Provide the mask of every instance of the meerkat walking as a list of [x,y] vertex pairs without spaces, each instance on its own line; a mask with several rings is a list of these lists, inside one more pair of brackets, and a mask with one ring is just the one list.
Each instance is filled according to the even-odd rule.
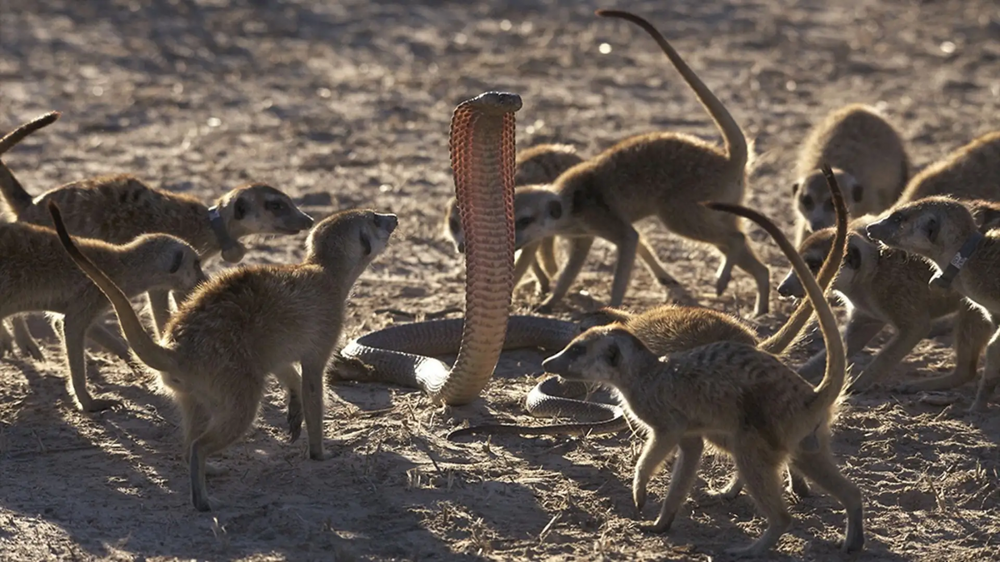
[[[17,221],[51,227],[52,223],[46,209],[47,202],[56,202],[63,211],[67,227],[72,234],[122,244],[142,234],[158,232],[173,235],[186,241],[196,248],[203,261],[219,254],[230,264],[241,261],[247,249],[238,241],[245,236],[263,234],[296,234],[311,227],[314,220],[297,207],[288,195],[266,184],[254,183],[235,188],[219,198],[209,207],[193,197],[150,187],[135,177],[128,175],[103,176],[69,183],[32,198],[16,180],[4,164],[0,161],[0,191]],[[30,133],[55,121],[60,114],[51,112],[24,125],[0,141],[0,155]],[[157,331],[161,333],[170,315],[169,292],[155,289],[148,294]]]
[[844,351],[833,313],[816,281],[790,243],[769,219],[738,205],[708,203],[709,208],[741,214],[763,227],[789,256],[806,287],[808,297],[815,307],[828,353],[827,367],[822,382],[814,388],[776,357],[744,343],[720,342],[660,358],[620,323],[590,329],[542,364],[546,370],[570,379],[595,382],[615,388],[628,415],[647,436],[633,479],[633,499],[639,510],[645,502],[647,484],[675,448],[680,448],[667,494],[652,530],[660,532],[668,530],[695,480],[705,438],[710,436],[735,458],[738,471],[753,499],[767,518],[767,530],[751,546],[731,551],[740,555],[759,555],[771,549],[792,522],[781,493],[781,470],[787,463],[832,494],[847,510],[847,527],[843,551],[861,550],[864,543],[862,495],[858,487],[842,475],[830,448],[831,427],[844,393],[845,369]]
[[[953,290],[927,285],[933,270],[923,260],[916,260],[899,250],[879,248],[866,237],[865,228],[877,218],[868,214],[852,221],[846,256],[832,288],[848,306],[848,320],[844,333],[848,358],[854,357],[889,324],[895,334],[863,371],[855,375],[851,385],[852,390],[862,390],[883,378],[923,339],[930,335],[932,321],[955,313],[955,368],[949,375],[914,382],[903,387],[907,390],[937,390],[961,385],[975,378],[979,358],[992,332],[989,322],[962,302],[962,296]],[[799,247],[799,252],[811,271],[816,272],[830,251],[833,229],[827,228],[811,233]],[[780,295],[801,298],[805,296],[802,285],[794,271],[790,271],[777,289]],[[822,371],[825,360],[825,351],[810,358],[798,371],[808,379],[816,378]]]
[[888,246],[919,255],[936,269],[930,283],[940,287],[951,287],[977,306],[985,318],[991,321],[995,329],[987,347],[984,374],[972,406],[971,411],[985,411],[1000,378],[1000,329],[996,329],[1000,322],[1000,231],[992,230],[984,235],[978,230],[973,216],[967,204],[946,196],[931,196],[895,207],[889,215],[867,226],[866,231],[869,237]]
[[617,247],[618,254],[610,301],[611,307],[620,305],[626,292],[637,252],[642,251],[633,222],[654,214],[671,231],[688,238],[715,246],[725,256],[716,276],[716,292],[720,294],[728,287],[734,265],[748,272],[754,277],[757,287],[755,313],[760,315],[768,312],[769,272],[750,247],[737,217],[708,211],[697,203],[708,199],[736,203],[743,200],[749,151],[748,144],[739,126],[725,108],[656,29],[644,19],[627,12],[600,10],[597,15],[624,19],[637,25],[650,34],[698,97],[721,131],[725,141],[722,148],[689,135],[670,132],[651,133],[628,138],[598,155],[564,172],[550,187],[560,212],[554,214],[548,201],[543,207],[517,211],[518,216],[532,216],[539,227],[533,241],[549,236],[558,235],[573,237],[569,256],[551,292],[538,310],[546,311],[563,298],[581,270],[595,235],[608,240]]
[[[237,441],[254,422],[268,373],[276,374],[289,389],[301,388],[310,459],[323,459],[323,372],[341,333],[346,301],[356,280],[376,256],[383,251],[398,222],[396,216],[367,210],[341,211],[317,223],[308,236],[306,256],[301,264],[280,266],[258,265],[226,270],[198,288],[171,319],[159,343],[146,332],[126,296],[105,273],[78,250],[61,221],[55,203],[49,204],[60,239],[75,263],[98,285],[113,305],[126,338],[140,361],[161,372],[162,385],[182,410],[185,451],[190,463],[192,503],[200,512],[212,509],[205,483],[206,459]],[[301,379],[291,365],[300,363]]]
[[[97,317],[108,309],[108,302],[98,288],[74,266],[60,246],[56,233],[50,229],[23,223],[0,224],[0,320],[14,314],[36,311],[62,313],[61,333],[70,374],[70,393],[84,412],[96,412],[119,404],[116,400],[93,398],[86,387],[86,366],[83,346],[86,334]],[[126,245],[115,245],[98,240],[80,238],[79,244],[83,252],[109,274],[129,297],[152,289],[189,290],[205,279],[197,252],[183,240],[167,234],[142,235]]]
[[889,208],[900,196],[909,178],[910,163],[902,139],[894,127],[872,107],[860,104],[849,104],[830,113],[809,132],[799,152],[796,168],[796,180],[791,189],[798,217],[795,241],[796,246],[800,245],[806,234],[834,225],[834,212],[824,177],[817,170],[823,163],[832,166],[838,182],[844,191],[852,217],[857,217]]

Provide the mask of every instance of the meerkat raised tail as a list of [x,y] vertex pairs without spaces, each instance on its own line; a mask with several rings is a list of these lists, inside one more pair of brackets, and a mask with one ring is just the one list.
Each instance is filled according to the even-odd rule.
[[573,237],[569,256],[551,292],[539,310],[548,310],[566,294],[572,282],[581,271],[594,237],[604,238],[615,245],[618,253],[610,301],[611,307],[620,305],[625,295],[637,253],[642,251],[634,222],[649,216],[657,216],[666,227],[676,234],[715,246],[724,256],[716,277],[715,291],[721,294],[729,285],[733,267],[738,267],[753,275],[757,288],[755,314],[764,314],[769,310],[769,271],[751,249],[737,217],[710,211],[698,204],[702,201],[715,200],[736,203],[743,201],[749,146],[739,126],[726,109],[655,28],[645,20],[628,12],[600,10],[597,15],[624,19],[637,25],[651,35],[705,107],[724,136],[724,146],[718,146],[689,135],[670,132],[649,133],[625,139],[595,157],[573,167],[560,175],[551,188],[560,207],[560,213],[553,213],[548,201],[544,207],[517,211],[518,216],[533,216],[538,229],[535,240],[554,235]]
[[[46,208],[49,201],[59,204],[69,231],[76,235],[122,244],[142,234],[157,232],[171,234],[186,241],[196,248],[204,261],[220,253],[225,261],[236,264],[247,252],[240,239],[248,236],[262,234],[295,234],[312,227],[313,219],[297,207],[288,195],[266,184],[254,183],[238,187],[219,197],[211,207],[190,196],[150,187],[135,177],[128,175],[103,176],[69,183],[34,197],[27,193],[4,165],[0,164],[0,191],[17,221],[51,227],[52,223]],[[169,293],[157,290],[149,293],[150,304],[157,330],[162,331],[170,314]],[[53,112],[26,124],[0,141],[0,149],[8,149],[30,133],[54,121],[58,114]]]
[[832,311],[815,279],[778,227],[761,215],[737,205],[709,203],[710,208],[741,214],[763,227],[791,259],[817,312],[828,355],[827,367],[820,385],[814,388],[776,357],[747,343],[720,342],[659,358],[622,324],[591,328],[542,364],[546,370],[570,379],[606,384],[616,390],[629,417],[647,436],[635,469],[632,495],[638,510],[645,504],[647,484],[675,449],[679,449],[667,495],[651,531],[668,531],[695,480],[706,437],[710,436],[734,457],[740,477],[768,522],[764,534],[748,547],[730,551],[742,555],[759,555],[771,549],[793,521],[782,498],[781,473],[786,463],[836,497],[848,514],[843,551],[860,550],[864,544],[863,506],[861,490],[841,473],[830,448],[831,427],[844,393],[845,371],[844,349]]
[[[212,508],[205,484],[206,460],[240,438],[255,419],[268,373],[276,374],[288,388],[301,387],[310,458],[323,459],[323,373],[341,332],[346,302],[355,280],[384,249],[397,224],[396,216],[363,209],[338,212],[317,223],[308,235],[306,256],[300,265],[257,265],[223,271],[193,293],[170,320],[159,343],[146,332],[126,296],[104,272],[77,249],[59,217],[58,207],[49,203],[60,239],[75,263],[100,287],[112,304],[127,339],[138,359],[161,373],[161,383],[180,408],[183,418],[185,452],[190,464],[192,503],[201,512]],[[292,365],[301,365],[301,380]]]
[[799,151],[796,168],[796,180],[792,188],[795,209],[798,216],[795,244],[800,245],[806,234],[834,225],[834,212],[825,180],[817,169],[826,163],[832,167],[847,199],[851,215],[855,217],[870,213],[877,213],[890,207],[899,197],[907,183],[910,173],[910,164],[903,141],[893,125],[874,108],[861,104],[849,104],[830,113],[810,131]]
[[[977,306],[985,318],[991,321],[995,329],[1000,319],[1000,231],[992,230],[983,235],[979,230],[968,204],[946,196],[932,196],[897,206],[885,217],[868,225],[866,231],[869,237],[888,246],[921,256],[936,269],[930,283],[939,287],[951,287]],[[977,394],[971,407],[971,411],[984,411],[1000,379],[1000,329],[996,329],[988,344],[984,372]]]
[[[84,339],[94,320],[108,309],[108,301],[97,287],[76,267],[62,249],[56,233],[51,229],[23,223],[7,223],[0,226],[0,320],[14,314],[36,311],[62,313],[61,333],[70,375],[70,392],[83,411],[94,412],[115,406],[119,402],[109,399],[93,398],[86,387],[86,366],[84,352]],[[148,234],[123,245],[116,245],[93,239],[79,239],[80,250],[102,268],[129,297],[152,289],[189,290],[205,279],[197,252],[183,240],[167,234]]]

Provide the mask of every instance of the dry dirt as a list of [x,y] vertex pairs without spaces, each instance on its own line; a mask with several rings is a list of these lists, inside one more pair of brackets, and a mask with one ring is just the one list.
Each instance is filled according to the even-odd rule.
[[[0,0],[0,127],[4,130],[52,108],[63,111],[63,119],[6,155],[6,160],[31,192],[97,173],[129,172],[170,189],[210,198],[251,177],[281,186],[317,216],[358,205],[399,213],[401,224],[391,248],[360,280],[348,311],[348,336],[411,319],[382,311],[390,307],[421,315],[462,305],[463,261],[440,235],[441,209],[452,191],[447,146],[448,123],[455,104],[484,90],[505,89],[523,95],[518,132],[520,147],[551,140],[572,143],[589,156],[630,134],[665,128],[719,139],[706,114],[648,37],[624,23],[594,18],[596,3],[546,0],[485,3],[287,0]],[[94,559],[635,559],[720,560],[726,547],[744,544],[761,532],[764,523],[745,494],[730,502],[710,500],[704,489],[721,486],[730,475],[729,461],[706,458],[700,483],[669,536],[644,535],[631,512],[629,484],[639,439],[625,435],[596,438],[504,438],[451,444],[443,436],[463,420],[524,419],[521,400],[540,370],[540,352],[506,353],[482,400],[467,408],[440,409],[412,390],[347,383],[328,388],[327,461],[308,461],[304,441],[289,445],[283,435],[282,397],[274,384],[255,428],[220,460],[230,471],[208,483],[223,508],[204,515],[192,509],[174,409],[155,392],[154,375],[136,376],[116,359],[95,350],[88,361],[94,394],[122,398],[125,408],[90,416],[76,411],[65,389],[65,371],[57,341],[49,334],[43,363],[17,357],[0,360],[0,560]],[[698,1],[634,2],[628,7],[652,19],[724,102],[764,154],[747,198],[791,231],[788,170],[798,141],[821,113],[851,101],[879,105],[898,123],[918,167],[1000,124],[1000,5],[991,0]],[[1000,403],[983,416],[964,413],[975,390],[969,385],[928,402],[884,388],[851,400],[834,444],[845,472],[865,490],[868,540],[864,561],[1000,560]],[[711,250],[686,244],[650,220],[640,225],[671,270],[704,305],[747,316],[752,305],[753,282],[741,272],[721,299],[711,289],[718,258]],[[835,501],[819,493],[792,506],[795,522],[771,559],[836,560],[845,515]],[[607,299],[614,248],[601,242],[559,315],[569,318]],[[950,335],[924,341],[887,380],[893,382],[951,368]],[[304,237],[263,239],[254,245],[247,262],[284,264],[301,258]],[[664,294],[644,270],[637,272],[625,305],[638,310],[664,301]],[[778,281],[788,265],[760,230],[750,235]],[[761,332],[772,332],[792,307],[774,297],[774,314],[760,320]],[[514,298],[522,310],[538,299],[523,287]],[[664,472],[651,489],[658,498],[670,476]]]

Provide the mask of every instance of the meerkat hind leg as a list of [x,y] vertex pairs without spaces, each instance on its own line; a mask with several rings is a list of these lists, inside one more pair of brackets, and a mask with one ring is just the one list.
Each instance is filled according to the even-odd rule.
[[14,351],[14,339],[5,322],[0,317],[0,358],[8,354],[13,355]]
[[823,445],[818,451],[810,453],[799,451],[793,461],[794,468],[837,499],[845,509],[847,518],[845,539],[842,545],[842,550],[849,552],[859,550],[864,546],[863,503],[862,494],[859,488],[841,473],[827,445]]
[[323,374],[330,355],[329,350],[321,350],[323,351],[301,360],[302,400],[307,433],[309,457],[314,460],[323,460],[324,456],[323,443],[323,429],[324,393]]
[[289,442],[294,442],[300,437],[302,424],[304,420],[302,397],[302,380],[300,375],[293,365],[289,364],[274,371],[274,374],[279,380],[285,388],[287,393],[287,412],[286,416],[289,430]]
[[970,409],[971,412],[985,412],[988,408],[988,404],[1000,380],[1000,329],[997,329],[990,341],[986,349],[986,357],[984,371],[982,378],[973,403]]
[[[174,400],[178,403],[182,418],[182,430],[183,434],[182,459],[186,462],[190,462],[191,442],[205,431],[209,424],[210,416],[207,409],[196,401],[191,395],[175,391]],[[225,468],[210,462],[206,461],[205,466],[206,475],[211,476],[221,475],[227,472]]]
[[212,501],[207,491],[205,479],[208,465],[206,458],[223,450],[236,441],[251,427],[256,415],[261,396],[260,386],[253,383],[253,388],[234,389],[233,393],[217,404],[211,414],[205,430],[192,441],[189,456],[192,503],[198,511],[208,511],[212,509]]
[[746,489],[767,520],[767,529],[755,542],[748,546],[727,550],[731,555],[760,555],[770,550],[787,530],[792,521],[782,494],[781,467],[784,463],[778,456],[763,440],[748,435],[738,440],[734,454],[738,471],[745,484]]
[[980,311],[972,309],[962,302],[955,319],[954,333],[955,365],[951,373],[942,376],[932,377],[906,383],[900,386],[900,391],[905,392],[934,391],[951,389],[965,384],[975,379],[978,367],[979,359],[986,347],[992,333],[992,326],[983,316]]

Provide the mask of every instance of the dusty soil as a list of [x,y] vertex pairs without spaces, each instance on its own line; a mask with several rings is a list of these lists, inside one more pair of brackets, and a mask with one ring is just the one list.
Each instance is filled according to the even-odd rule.
[[[649,38],[624,23],[595,19],[593,2],[413,3],[299,0],[0,0],[0,129],[54,108],[64,117],[5,158],[31,192],[97,173],[129,172],[170,189],[210,198],[251,177],[281,186],[317,216],[358,205],[399,213],[401,224],[391,248],[360,280],[348,311],[348,336],[411,319],[381,311],[391,307],[420,315],[462,305],[463,261],[440,235],[441,209],[452,190],[446,140],[451,111],[458,102],[489,88],[521,93],[519,145],[550,141],[573,143],[588,156],[631,134],[666,128],[718,139],[718,132]],[[302,441],[288,445],[283,433],[282,396],[274,385],[255,428],[220,460],[230,471],[208,483],[223,508],[203,515],[191,508],[186,468],[180,460],[178,418],[167,400],[154,393],[154,375],[134,376],[122,362],[95,350],[88,363],[96,395],[120,397],[125,407],[95,415],[81,415],[68,397],[59,342],[49,334],[43,363],[17,357],[0,360],[0,559],[449,559],[496,558],[723,560],[725,547],[745,544],[763,530],[763,521],[745,494],[730,502],[711,500],[704,490],[723,485],[732,470],[727,460],[706,458],[699,484],[669,536],[644,535],[631,512],[629,484],[639,439],[625,435],[597,438],[500,438],[452,445],[443,436],[463,420],[524,419],[521,400],[540,370],[540,352],[506,353],[482,400],[467,408],[443,409],[410,390],[367,384],[339,384],[328,389],[327,461],[309,461]],[[1000,124],[1000,5],[990,0],[700,1],[635,2],[629,7],[653,20],[721,98],[763,153],[747,199],[791,229],[788,173],[797,142],[822,112],[855,100],[879,105],[897,122],[919,167]],[[985,415],[967,415],[973,385],[926,400],[892,392],[890,383],[951,368],[950,335],[924,341],[887,380],[889,386],[851,400],[835,440],[844,471],[865,490],[868,548],[861,560],[1000,560],[1000,404]],[[641,225],[664,261],[704,306],[749,315],[754,288],[749,276],[738,272],[728,294],[714,298],[711,281],[719,258],[711,250],[686,244],[650,220]],[[819,493],[792,506],[795,522],[772,559],[836,560],[845,515],[835,501]],[[601,242],[559,315],[570,318],[607,300],[614,249]],[[304,236],[260,240],[247,262],[284,264],[301,258]],[[636,274],[625,305],[638,310],[661,302],[665,295],[644,270]],[[750,235],[778,281],[788,265],[760,230]],[[774,313],[759,322],[763,334],[774,330],[792,306],[775,298]],[[523,287],[514,298],[523,309],[538,299]],[[665,490],[666,472],[651,487],[656,498]]]

